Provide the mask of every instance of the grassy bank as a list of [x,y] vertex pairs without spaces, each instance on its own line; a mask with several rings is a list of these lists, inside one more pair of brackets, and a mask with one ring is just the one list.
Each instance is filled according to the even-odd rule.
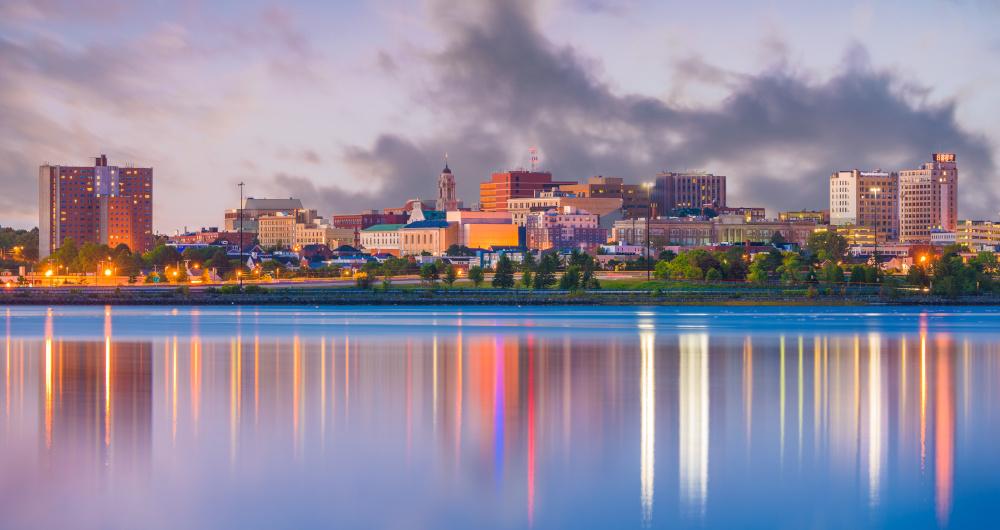
[[0,305],[229,305],[233,304],[246,305],[592,305],[596,306],[641,305],[859,305],[877,304],[962,305],[1000,305],[1000,297],[995,295],[949,298],[921,293],[906,292],[886,295],[874,290],[810,290],[800,287],[755,287],[718,284],[698,284],[636,280],[607,280],[601,290],[577,291],[474,288],[470,285],[434,288],[407,286],[385,290],[379,288],[369,289],[314,287],[257,288],[241,293],[235,288],[220,290],[159,289],[155,290],[125,289],[88,292],[81,290],[53,289],[22,289],[0,292]]

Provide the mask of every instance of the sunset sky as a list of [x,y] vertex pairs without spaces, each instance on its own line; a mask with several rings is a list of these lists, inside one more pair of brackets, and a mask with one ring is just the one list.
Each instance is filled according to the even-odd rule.
[[728,176],[730,206],[766,206],[773,217],[779,209],[826,209],[828,174],[842,168],[914,168],[934,151],[956,151],[960,169],[960,218],[997,218],[1000,196],[997,166],[1000,125],[1000,3],[985,1],[794,2],[686,2],[594,0],[373,2],[45,0],[0,0],[0,225],[36,226],[39,164],[82,165],[101,152],[113,163],[155,167],[155,230],[164,232],[222,224],[222,210],[237,207],[239,180],[253,197],[300,197],[323,216],[398,205],[410,197],[434,198],[436,178],[447,152],[466,205],[478,201],[478,185],[491,171],[528,165],[528,147],[538,146],[542,166],[561,180],[580,180],[598,174],[648,182],[658,170],[701,169]]

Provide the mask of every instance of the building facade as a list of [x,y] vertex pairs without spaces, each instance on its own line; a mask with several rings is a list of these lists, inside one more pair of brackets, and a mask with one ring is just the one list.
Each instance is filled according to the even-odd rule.
[[837,226],[853,225],[873,228],[879,242],[894,242],[900,239],[899,195],[900,191],[900,175],[894,172],[887,172],[880,170],[866,171],[854,170],[836,172],[831,175],[829,187],[830,207],[830,224]]
[[534,197],[536,192],[548,191],[559,186],[576,184],[576,182],[564,181],[553,181],[551,173],[519,170],[514,170],[503,172],[493,173],[489,182],[480,183],[480,210],[485,211],[507,211],[509,199],[518,198],[529,198]]
[[525,227],[526,238],[528,248],[534,250],[563,249],[578,248],[585,249],[594,248],[607,242],[608,236],[608,230],[599,226],[599,219],[597,215],[569,206],[559,208],[553,208],[543,211],[535,211],[528,215]]
[[[704,246],[725,244],[768,243],[776,233],[780,233],[786,241],[803,246],[818,226],[810,221],[761,221],[749,222],[742,216],[736,216],[720,216],[712,219],[696,218],[657,218],[649,222],[648,240],[656,246]],[[612,236],[615,241],[630,245],[644,245],[647,239],[646,219],[638,220],[622,220],[615,223]]]
[[955,243],[967,246],[973,251],[996,250],[1000,245],[1000,222],[996,222],[985,220],[962,220],[957,223],[957,227],[955,231]]
[[39,169],[39,258],[45,258],[61,246],[67,238],[71,238],[78,244],[90,243],[105,244],[113,248],[124,243],[135,254],[151,249],[153,237],[152,218],[153,168],[108,166],[107,157],[103,154],[96,157],[94,166],[72,166],[42,165]]
[[[622,200],[622,213],[624,218],[644,218],[649,216],[651,208],[650,189],[640,184],[626,184],[623,178],[615,177],[593,176],[584,183],[576,184],[560,185],[558,190],[572,194],[579,198],[609,198]],[[584,209],[589,208],[579,206]]]
[[[309,222],[318,216],[316,210],[308,210],[303,207],[301,200],[292,198],[282,199],[254,198],[245,198],[244,207],[242,212],[243,232],[258,232],[258,219],[263,216],[270,216],[282,214],[298,217],[299,222]],[[240,231],[240,209],[229,209],[224,212],[224,227],[226,231]]]
[[337,248],[343,245],[355,246],[355,234],[353,230],[347,229],[335,228],[329,225],[321,223],[314,223],[310,224],[300,223],[296,223],[294,238],[292,245],[293,249],[298,250],[308,245],[326,245],[331,248]]
[[507,210],[511,215],[511,219],[514,224],[520,226],[526,226],[528,215],[534,212],[571,207],[597,215],[605,228],[610,228],[614,221],[623,217],[623,199],[614,197],[580,197],[571,192],[564,191],[563,186],[556,190],[541,192],[537,192],[534,197],[509,199]]
[[906,243],[926,243],[930,241],[931,230],[938,228],[948,231],[955,231],[957,227],[958,170],[955,153],[932,153],[932,161],[924,163],[919,169],[900,171],[899,176],[899,241]]
[[517,246],[521,243],[519,235],[521,233],[518,226],[512,224],[512,217],[510,212],[493,212],[458,210],[446,211],[446,220],[458,226],[459,244],[472,248],[488,249],[494,246]]
[[336,228],[353,230],[355,234],[355,239],[353,245],[364,245],[361,241],[361,231],[370,227],[383,224],[405,224],[408,219],[408,209],[401,212],[380,212],[376,210],[369,210],[355,214],[340,214],[331,216],[331,224]]
[[802,210],[798,211],[793,211],[779,212],[778,219],[780,221],[812,221],[818,224],[830,224],[830,210],[824,210],[816,211],[810,210]]
[[265,215],[261,216],[256,219],[258,227],[258,240],[260,245],[265,248],[270,248],[275,247],[279,248],[290,247],[294,245],[296,229],[296,219],[294,215],[290,215],[286,213],[277,213],[270,215]]
[[368,252],[372,254],[391,254],[399,257],[401,250],[400,239],[402,224],[378,224],[363,229],[360,234],[360,245]]
[[727,206],[725,207],[716,208],[715,210],[718,215],[736,215],[744,217],[747,222],[758,221],[763,221],[766,217],[766,209],[762,207],[741,207]]
[[408,224],[400,229],[400,255],[406,256],[411,255],[420,255],[426,252],[433,256],[440,256],[445,254],[448,247],[459,242],[458,227],[456,223],[452,223],[442,220],[425,220]]
[[727,207],[726,198],[726,176],[702,172],[662,172],[656,175],[653,194],[653,201],[657,208],[658,215],[669,215],[672,210],[679,209],[723,208]]

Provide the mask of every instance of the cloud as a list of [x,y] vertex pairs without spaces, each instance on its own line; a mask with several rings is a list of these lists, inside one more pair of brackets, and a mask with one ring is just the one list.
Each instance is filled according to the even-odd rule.
[[[456,15],[441,3],[430,18],[440,21],[445,44],[416,67],[428,72],[413,99],[439,118],[434,133],[408,136],[395,132],[382,135],[370,149],[354,148],[349,154],[391,190],[396,184],[406,186],[414,175],[431,175],[435,149],[444,146],[467,165],[462,169],[474,179],[459,179],[459,189],[469,204],[477,197],[476,183],[499,165],[513,165],[524,159],[523,150],[530,145],[541,146],[544,165],[560,178],[582,179],[595,174],[615,174],[645,181],[661,169],[701,168],[730,176],[730,203],[779,209],[827,207],[827,176],[837,169],[878,167],[896,169],[918,166],[934,151],[956,151],[962,172],[960,216],[986,215],[997,201],[996,170],[990,144],[983,136],[967,132],[956,120],[956,101],[927,101],[927,89],[871,64],[862,46],[848,48],[843,64],[832,75],[822,78],[799,70],[786,59],[787,53],[763,71],[750,75],[727,72],[696,57],[686,59],[681,70],[694,73],[702,83],[720,83],[728,93],[717,105],[690,108],[641,94],[617,93],[597,73],[599,66],[570,46],[555,44],[540,30],[529,3],[498,0]],[[767,42],[768,49],[783,48],[781,43]]]
[[[115,162],[155,165],[158,180],[154,229],[191,223],[212,209],[213,196],[188,197],[188,189],[205,178],[237,178],[236,169],[223,159],[232,152],[243,153],[255,142],[277,144],[276,133],[255,114],[283,103],[263,96],[270,90],[296,90],[300,96],[323,89],[323,58],[289,12],[276,8],[234,13],[225,21],[203,20],[189,26],[178,20],[164,20],[141,32],[104,31],[92,37],[69,30],[55,22],[73,18],[76,7],[92,7],[94,12],[118,17],[114,0],[87,0],[78,4],[52,0],[26,6],[20,3],[1,6],[12,16],[0,17],[0,154],[5,162],[0,168],[0,222],[22,226],[33,225],[37,219],[37,167],[44,162],[78,164],[103,151]],[[295,160],[314,166],[323,162],[316,150],[305,147]],[[37,16],[54,18],[53,27],[36,27],[32,20]]]

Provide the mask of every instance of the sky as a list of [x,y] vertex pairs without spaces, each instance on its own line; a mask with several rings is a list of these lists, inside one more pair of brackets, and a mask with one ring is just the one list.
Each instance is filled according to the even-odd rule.
[[540,166],[560,180],[583,180],[592,175],[618,176],[645,183],[661,170],[703,170],[726,175],[730,206],[765,206],[772,217],[780,210],[827,208],[827,178],[836,169],[914,169],[936,151],[956,152],[960,166],[959,218],[998,218],[1000,207],[1000,102],[1000,1],[899,0],[819,3],[777,0],[761,2],[602,0],[367,1],[0,0],[0,226],[32,227],[38,223],[37,176],[40,164],[84,165],[101,152],[114,164],[154,167],[154,230],[164,233],[222,224],[224,209],[238,207],[240,181],[252,197],[298,197],[323,216],[400,205],[409,198],[433,198],[446,153],[466,205],[478,202],[478,186],[492,171],[529,166],[529,147],[538,147]]

